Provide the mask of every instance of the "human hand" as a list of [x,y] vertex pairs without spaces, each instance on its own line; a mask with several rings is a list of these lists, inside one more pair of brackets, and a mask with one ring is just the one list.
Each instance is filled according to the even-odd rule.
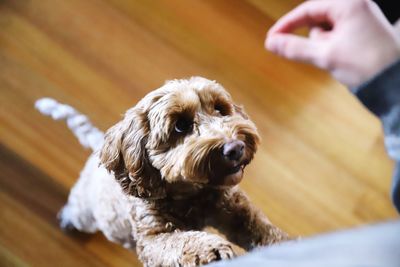
[[[288,59],[310,63],[328,71],[339,81],[350,87],[355,87],[360,85],[400,58],[400,41],[394,28],[386,19],[380,9],[374,2],[367,0],[311,0],[302,4],[284,16],[269,30],[265,44],[267,49]],[[304,26],[311,29],[308,37],[302,37],[292,34],[293,31]]]

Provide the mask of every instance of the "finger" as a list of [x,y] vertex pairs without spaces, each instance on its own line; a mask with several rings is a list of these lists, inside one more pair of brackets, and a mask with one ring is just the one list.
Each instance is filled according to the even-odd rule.
[[309,38],[312,39],[326,39],[329,35],[329,31],[326,30],[320,27],[312,27],[309,32]]
[[268,37],[265,44],[266,48],[272,52],[277,54],[288,59],[298,61],[310,63],[322,68],[324,67],[321,62],[320,57],[320,52],[323,47],[323,44],[306,38],[290,34],[275,34]]
[[332,19],[330,13],[332,6],[332,1],[318,1],[308,1],[300,5],[278,20],[276,24],[269,30],[268,35],[279,33],[287,33],[292,32],[297,29],[304,26],[308,27],[323,24],[332,24]]

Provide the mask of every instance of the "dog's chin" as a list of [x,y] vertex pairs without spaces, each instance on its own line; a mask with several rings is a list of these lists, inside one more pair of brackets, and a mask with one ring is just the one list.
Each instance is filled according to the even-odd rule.
[[244,172],[244,166],[238,166],[234,173],[229,174],[222,178],[221,185],[222,186],[232,186],[236,185],[241,182]]

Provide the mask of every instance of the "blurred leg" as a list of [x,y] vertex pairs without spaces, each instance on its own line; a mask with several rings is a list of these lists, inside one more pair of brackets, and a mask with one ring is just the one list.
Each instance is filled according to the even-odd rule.
[[326,267],[333,266],[349,267],[370,266],[375,266],[396,267],[400,266],[400,220],[389,222],[318,236],[295,242],[288,242],[262,249],[238,258],[228,262],[222,262],[212,265],[213,267],[224,266],[236,267],[245,266],[291,267],[296,266],[318,267],[322,266]]

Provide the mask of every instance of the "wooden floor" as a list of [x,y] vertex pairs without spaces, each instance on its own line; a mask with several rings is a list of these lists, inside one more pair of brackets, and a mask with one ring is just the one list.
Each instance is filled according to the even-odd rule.
[[70,104],[89,116],[96,125],[105,130],[119,119],[121,114],[149,91],[162,85],[165,80],[198,75],[217,80],[229,90],[237,102],[242,103],[257,125],[263,138],[262,145],[254,161],[248,168],[241,186],[273,222],[292,234],[306,236],[394,218],[396,214],[389,200],[390,180],[393,164],[385,154],[379,121],[371,115],[341,86],[324,73],[309,66],[288,62],[265,51],[262,46],[265,33],[275,20],[301,1],[295,0],[206,0],[189,1],[75,0],[62,1],[48,0],[0,0],[0,266],[140,266],[135,254],[109,242],[101,235],[66,235],[58,227],[56,214],[63,204],[89,153],[81,147],[63,123],[58,123],[40,115],[33,107],[34,100],[44,96],[49,96]]

